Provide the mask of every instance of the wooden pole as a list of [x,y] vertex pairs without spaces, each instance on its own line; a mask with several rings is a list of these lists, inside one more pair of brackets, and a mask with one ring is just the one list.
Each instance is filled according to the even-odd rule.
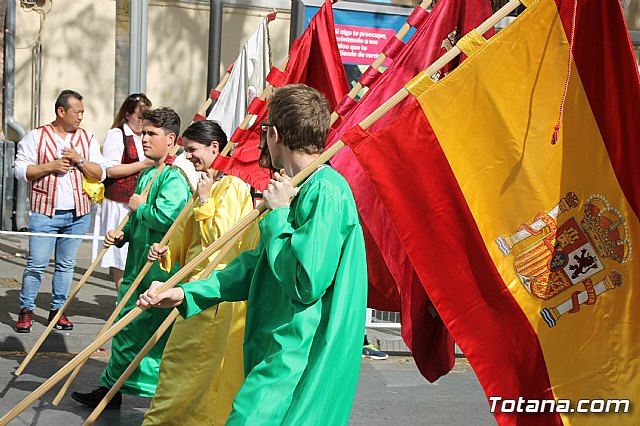
[[[136,307],[126,315],[99,338],[86,348],[0,419],[0,426],[5,425],[17,416],[36,400],[68,374],[87,357],[138,316],[145,309]],[[158,291],[159,293],[172,288],[186,277],[194,268],[244,230],[266,210],[263,202],[260,205],[188,263],[166,282]],[[326,150],[311,164],[291,179],[292,186],[296,186],[313,173],[319,165],[323,164],[331,158],[344,147],[344,143],[339,140]],[[390,110],[410,93],[404,87],[360,123],[363,129],[370,127],[376,120]],[[480,34],[484,33],[514,10],[521,4],[520,0],[511,0],[506,5],[495,13],[476,29]],[[431,76],[459,54],[459,48],[454,47],[420,74]]]

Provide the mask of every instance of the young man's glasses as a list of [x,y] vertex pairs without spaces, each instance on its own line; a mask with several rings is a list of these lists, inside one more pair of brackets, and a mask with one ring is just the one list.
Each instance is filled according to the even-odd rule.
[[274,125],[268,122],[260,122],[260,127],[261,131],[266,133],[270,127],[274,127]]

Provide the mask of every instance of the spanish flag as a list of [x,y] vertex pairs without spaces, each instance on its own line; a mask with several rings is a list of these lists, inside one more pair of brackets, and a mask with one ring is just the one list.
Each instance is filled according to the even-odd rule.
[[[637,424],[640,417],[640,202],[640,136],[636,120],[640,113],[640,81],[619,1],[610,0],[526,0],[526,8],[514,22],[488,40],[473,30],[457,43],[469,58],[439,82],[420,74],[405,86],[415,101],[375,134],[357,127],[344,136],[378,193],[429,297],[476,372],[500,424]],[[604,413],[608,400],[630,400],[617,412]],[[542,400],[559,401],[554,409]],[[578,412],[587,409],[601,413]]]

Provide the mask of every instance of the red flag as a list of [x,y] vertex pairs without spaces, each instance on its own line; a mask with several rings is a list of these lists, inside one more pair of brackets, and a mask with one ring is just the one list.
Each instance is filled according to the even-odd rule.
[[[638,417],[637,397],[640,393],[640,379],[633,372],[640,352],[639,340],[630,338],[640,326],[640,304],[637,293],[640,258],[633,256],[632,243],[640,239],[640,204],[637,167],[639,131],[632,118],[640,113],[640,81],[619,2],[536,0],[509,26],[486,42],[472,36],[459,43],[471,57],[441,82],[435,83],[421,76],[405,86],[413,95],[407,108],[372,135],[358,128],[344,137],[379,194],[410,260],[447,327],[473,366],[500,424],[577,424],[592,421],[591,415],[580,414],[579,401],[623,399],[628,410],[616,415],[616,424],[633,424]],[[558,143],[552,146],[550,138],[563,102],[564,107]],[[568,72],[568,58],[575,59]]]
[[[335,37],[333,14],[330,0],[326,0],[324,4],[312,19],[303,34],[295,40],[289,54],[289,59],[284,72],[273,71],[267,79],[279,87],[289,84],[298,83],[303,83],[313,87],[325,95],[332,109],[336,106],[337,102],[348,92],[349,88],[337,45]],[[266,108],[260,108],[253,125],[248,130],[249,134],[240,141],[231,140],[239,143],[234,149],[234,153],[230,159],[224,159],[219,156],[214,162],[213,167],[226,173],[237,176],[244,180],[259,190],[265,190],[269,180],[269,174],[259,167],[258,160],[261,152],[258,148],[260,133],[259,122],[268,120]]]
[[[369,306],[385,310],[392,306],[402,313],[402,333],[404,341],[410,349],[422,374],[432,381],[447,373],[454,365],[454,343],[430,301],[423,284],[418,277],[374,188],[350,150],[344,149],[331,160],[332,165],[347,179],[352,189],[363,223],[369,232],[365,236],[368,258],[370,290],[369,295]],[[441,0],[433,9],[404,48],[394,57],[391,65],[376,81],[362,99],[341,121],[329,136],[328,147],[340,138],[344,132],[360,122],[397,91],[410,79],[446,52],[445,45],[455,43],[456,34],[476,27],[491,14],[491,6],[487,0],[466,1],[458,0]],[[370,129],[380,128],[391,117],[401,111],[408,103],[402,102],[377,122]],[[397,183],[402,171],[398,168],[398,176],[394,179]]]

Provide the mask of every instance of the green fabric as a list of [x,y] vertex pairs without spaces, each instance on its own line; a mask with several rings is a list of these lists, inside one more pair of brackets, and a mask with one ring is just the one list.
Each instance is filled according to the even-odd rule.
[[246,380],[237,395],[227,424],[294,425],[347,425],[359,375],[367,296],[367,270],[363,236],[353,196],[344,178],[331,168],[325,167],[313,175],[303,186],[289,207],[278,208],[268,213],[260,222],[261,239],[258,248],[240,255],[223,270],[217,271],[208,279],[182,284],[186,299],[178,308],[186,319],[222,301],[248,300],[244,346]]
[[[131,216],[124,228],[124,242],[129,242],[124,278],[118,292],[118,304],[146,263],[150,245],[160,241],[185,206],[191,195],[189,185],[179,168],[166,167],[152,184],[146,203],[140,205],[135,214]],[[169,314],[172,309],[147,309],[112,339],[112,353],[109,362],[100,379],[102,386],[112,387],[131,362]],[[167,331],[136,369],[120,390],[127,394],[149,397],[154,395],[158,380],[158,373],[163,350],[170,332]],[[133,296],[128,300],[117,319],[119,320],[133,309],[140,293],[144,292],[154,280],[165,281],[179,269],[177,263],[170,273],[164,272],[156,261],[142,280]],[[135,193],[140,195],[154,175],[157,169],[153,167],[143,170],[136,187]]]

